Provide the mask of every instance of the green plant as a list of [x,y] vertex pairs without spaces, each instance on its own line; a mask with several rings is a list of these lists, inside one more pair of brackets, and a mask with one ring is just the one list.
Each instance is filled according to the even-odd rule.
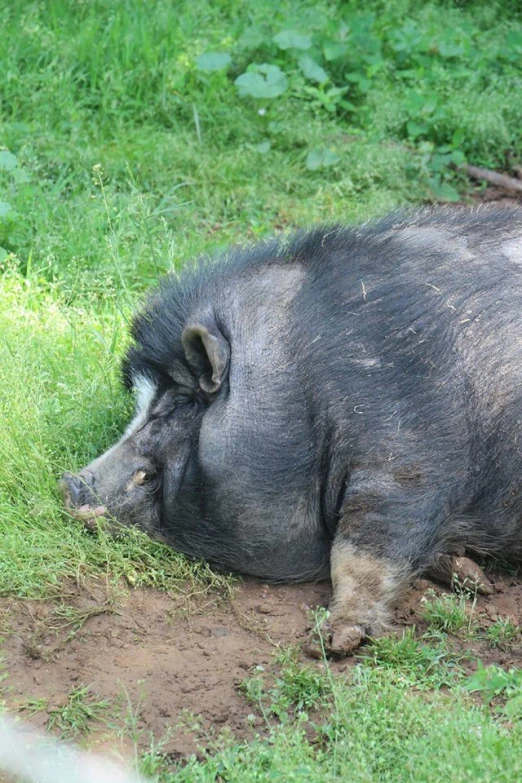
[[520,629],[517,625],[507,618],[498,618],[495,622],[490,625],[486,632],[486,638],[493,647],[503,649],[520,640]]
[[477,670],[468,680],[464,687],[471,692],[480,692],[488,704],[499,698],[504,702],[496,707],[496,711],[511,719],[522,720],[522,669],[511,669],[507,671],[496,666],[484,667],[479,661]]
[[[521,90],[517,64],[522,40],[522,29],[518,26],[491,34],[456,13],[449,13],[445,19],[431,17],[429,11],[420,15],[411,8],[406,16],[400,16],[392,3],[378,13],[349,8],[334,16],[311,11],[301,17],[299,28],[295,28],[289,19],[278,20],[275,25],[266,20],[249,28],[239,41],[235,56],[250,62],[246,70],[234,79],[239,96],[267,105],[274,101],[282,101],[286,93],[317,110],[339,115],[352,128],[375,133],[375,101],[381,99],[383,86],[387,82],[392,91],[389,98],[400,103],[402,122],[395,130],[397,137],[415,147],[432,199],[455,202],[466,181],[455,171],[473,152],[472,130],[461,106],[461,122],[455,105],[448,99],[450,91],[463,89],[466,83],[478,93],[489,89],[497,76]],[[340,159],[337,151],[327,150],[328,156],[309,153],[305,161],[308,169],[334,165]]]
[[471,633],[473,626],[474,601],[468,611],[468,609],[465,595],[444,594],[437,596],[433,590],[429,590],[423,600],[422,617],[436,630],[454,634],[464,629]]
[[43,696],[38,698],[29,698],[25,701],[19,705],[20,711],[24,711],[30,716],[37,714],[39,712],[45,712],[48,708],[49,700]]
[[317,666],[303,664],[299,659],[299,652],[297,648],[289,648],[278,656],[277,660],[280,666],[279,672],[272,683],[268,685],[265,680],[263,667],[258,667],[258,673],[254,676],[245,680],[241,685],[241,689],[250,701],[261,709],[267,719],[270,714],[284,721],[290,713],[293,717],[306,717],[308,712],[326,705],[332,694],[332,683]]
[[417,637],[414,628],[404,630],[402,636],[388,635],[374,640],[368,650],[360,656],[362,661],[390,672],[391,677],[398,677],[402,682],[406,679],[414,686],[420,688],[438,688],[452,684],[462,677],[463,670],[460,664],[463,656],[456,653],[448,647],[444,638],[433,639],[433,636],[427,638]]
[[49,714],[48,729],[58,728],[64,738],[73,736],[89,731],[92,722],[101,720],[106,713],[110,705],[109,700],[96,699],[89,686],[79,685],[70,691],[64,704],[48,710]]

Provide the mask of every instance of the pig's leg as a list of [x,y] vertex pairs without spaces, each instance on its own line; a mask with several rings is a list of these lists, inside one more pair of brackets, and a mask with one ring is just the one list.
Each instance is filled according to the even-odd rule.
[[[353,545],[341,532],[334,541],[331,554],[331,573],[333,588],[333,595],[330,605],[330,619],[322,628],[324,648],[331,655],[344,656],[349,654],[368,638],[377,637],[391,627],[390,620],[391,610],[408,588],[411,581],[418,571],[406,562],[375,555],[364,549]],[[488,595],[494,592],[494,588],[478,566],[468,558],[441,554],[437,559],[438,570],[431,569],[428,573],[442,580],[446,577],[450,585],[455,575],[463,586],[472,586],[480,593]],[[315,643],[309,650],[314,654],[322,653],[322,648]]]
[[368,551],[352,544],[340,533],[334,542],[331,554],[331,573],[333,588],[333,595],[330,605],[330,618],[323,629],[325,647],[329,653],[342,656],[350,653],[369,637],[374,637],[383,633],[390,625],[391,609],[408,587],[412,575],[410,569],[388,558],[372,554]]
[[469,589],[474,590],[483,595],[490,595],[495,592],[495,588],[482,569],[475,561],[461,554],[439,554],[424,573],[425,576],[453,589]]
[[408,588],[412,579],[424,570],[444,541],[445,515],[448,505],[445,498],[424,490],[431,485],[419,478],[419,471],[415,473],[396,469],[394,474],[390,471],[360,470],[352,475],[341,511],[341,515],[331,553],[331,573],[333,588],[329,623],[325,625],[325,643],[331,653],[339,655],[347,654],[369,637],[376,637],[390,627],[391,610]]

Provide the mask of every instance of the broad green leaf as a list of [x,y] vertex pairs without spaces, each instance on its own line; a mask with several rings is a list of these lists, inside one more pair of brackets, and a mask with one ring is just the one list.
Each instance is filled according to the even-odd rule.
[[466,162],[466,156],[460,149],[456,149],[451,152],[450,156],[451,162],[457,166],[460,166]]
[[30,181],[30,177],[28,173],[23,168],[17,167],[12,170],[12,175],[13,181],[17,184],[22,184]]
[[316,148],[309,152],[306,159],[306,168],[312,171],[322,168],[332,166],[340,160],[339,155],[333,151],[326,148]]
[[247,72],[242,74],[236,78],[235,83],[241,97],[249,96],[262,99],[273,98],[278,96],[285,92],[288,86],[288,80],[286,74],[277,66],[266,64],[250,66]]
[[305,54],[299,58],[299,66],[305,77],[313,81],[315,81],[321,84],[328,80],[328,76],[327,72],[312,59],[309,55]]
[[414,139],[421,135],[426,134],[428,130],[428,126],[411,121],[407,122],[407,130],[409,138]]
[[441,182],[436,182],[432,180],[430,183],[430,187],[432,194],[438,201],[447,202],[456,202],[460,201],[460,195],[455,188],[447,183]]
[[261,154],[267,154],[269,151],[271,147],[271,143],[268,139],[256,145],[255,150]]
[[307,50],[311,47],[312,42],[309,36],[301,34],[294,30],[285,30],[275,35],[273,39],[280,49],[284,50],[291,49]]
[[11,171],[15,169],[18,165],[18,161],[16,156],[8,150],[4,149],[0,151],[0,170]]
[[348,48],[347,44],[343,42],[331,41],[325,41],[323,44],[323,52],[324,56],[327,61],[332,61],[339,58],[343,56],[347,53]]
[[196,66],[198,70],[205,72],[219,71],[227,67],[231,61],[231,57],[230,54],[222,52],[207,52],[200,55],[196,58]]
[[0,219],[5,217],[12,211],[12,207],[9,203],[5,202],[0,202]]
[[244,30],[238,41],[240,47],[248,49],[255,49],[260,47],[267,39],[267,35],[264,29],[259,26],[253,25]]
[[441,40],[438,49],[440,56],[446,58],[459,57],[464,54],[464,47],[462,44],[449,40]]
[[464,139],[465,135],[463,129],[457,128],[454,132],[452,136],[451,145],[455,148],[459,148],[462,143]]
[[421,113],[424,115],[430,114],[434,112],[438,105],[439,100],[437,94],[429,94],[424,97]]

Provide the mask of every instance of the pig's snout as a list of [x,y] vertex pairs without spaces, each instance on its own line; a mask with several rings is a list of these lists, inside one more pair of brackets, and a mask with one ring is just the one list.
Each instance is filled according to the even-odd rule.
[[63,475],[59,484],[61,490],[64,497],[65,504],[69,507],[76,508],[86,504],[91,505],[95,501],[95,497],[92,491],[94,484],[94,477],[92,473],[87,472],[83,474],[77,475],[66,472]]
[[92,527],[97,517],[107,514],[105,506],[101,504],[94,491],[94,477],[90,472],[86,471],[84,473],[78,474],[64,473],[59,483],[59,487],[64,498],[65,505],[69,512],[75,517],[82,520],[88,528]]
[[91,472],[80,476],[73,473],[64,473],[60,482],[60,488],[64,497],[65,503],[68,506],[77,507],[92,503],[93,497],[91,490],[94,485],[94,477]]

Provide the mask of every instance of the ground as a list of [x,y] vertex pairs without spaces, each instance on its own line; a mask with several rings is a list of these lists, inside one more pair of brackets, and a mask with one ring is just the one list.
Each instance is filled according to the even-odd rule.
[[[287,645],[298,645],[300,663],[324,670],[325,661],[316,662],[305,653],[311,627],[311,609],[328,604],[330,584],[268,585],[252,578],[239,581],[232,596],[216,592],[201,598],[180,599],[153,589],[122,589],[109,596],[107,585],[93,581],[81,587],[71,584],[58,601],[22,601],[4,598],[0,604],[5,636],[6,706],[28,717],[31,723],[42,729],[48,727],[69,702],[70,694],[88,685],[89,699],[95,703],[106,702],[108,707],[85,726],[94,732],[85,738],[89,746],[118,747],[124,757],[130,751],[129,720],[143,750],[152,737],[166,738],[163,751],[178,760],[212,745],[223,729],[236,740],[245,740],[266,729],[262,714],[256,714],[240,687],[243,682],[261,669],[273,678],[278,670],[277,653]],[[486,633],[501,617],[519,627],[522,616],[522,581],[505,572],[488,571],[496,592],[490,596],[474,596],[467,599],[468,624],[449,638],[452,651],[467,654],[461,665],[466,672],[475,671],[477,664],[519,667],[522,662],[522,639],[519,635],[499,647],[493,646]],[[450,593],[434,583],[419,579],[395,613],[396,636],[414,625],[419,636],[431,627],[425,616],[425,602]],[[371,656],[371,648],[362,648],[357,656],[329,663],[332,673],[343,673]],[[63,606],[75,611],[76,623],[64,619]],[[57,734],[73,727],[57,720],[54,730]]]

